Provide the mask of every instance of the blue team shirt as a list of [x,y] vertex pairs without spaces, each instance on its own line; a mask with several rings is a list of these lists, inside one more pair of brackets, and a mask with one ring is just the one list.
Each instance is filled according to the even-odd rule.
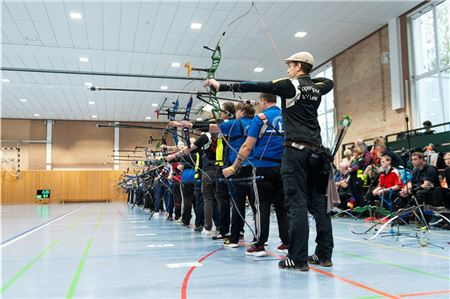
[[[235,150],[239,152],[240,148],[245,141],[247,136],[247,131],[252,120],[252,118],[242,118],[239,120],[235,120],[235,119],[224,122],[220,124],[220,128],[223,134],[228,137],[229,143],[233,148],[233,150],[228,148],[226,153],[227,157],[227,164],[230,165],[236,160],[237,154],[234,150]],[[242,165],[248,165],[249,163],[246,159]],[[251,161],[252,157],[250,155],[247,159]],[[238,123],[241,122],[241,124]]]
[[253,158],[252,162],[255,167],[273,167],[280,166],[283,150],[284,136],[277,133],[273,128],[274,126],[280,133],[284,134],[284,126],[282,118],[282,113],[280,108],[276,106],[273,106],[263,111],[269,123],[272,127],[269,126],[266,130],[263,136],[260,137],[261,129],[264,123],[263,122],[258,115],[253,118],[248,129],[247,135],[258,139],[252,153]]

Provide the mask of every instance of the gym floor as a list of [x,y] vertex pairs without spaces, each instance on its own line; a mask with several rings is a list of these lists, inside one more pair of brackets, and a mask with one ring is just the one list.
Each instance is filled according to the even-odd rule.
[[[281,255],[275,251],[279,243],[274,220],[268,247],[271,255],[261,258],[245,256],[245,246],[235,249],[223,248],[221,241],[213,241],[210,237],[165,220],[164,216],[155,216],[148,222],[148,213],[138,208],[131,209],[127,203],[114,203],[2,206],[2,283],[1,298],[205,298],[401,298],[405,297],[432,298],[450,298],[449,262],[450,258],[450,231],[435,229],[429,235],[429,242],[444,248],[431,246],[421,247],[417,244],[401,247],[417,241],[407,236],[395,237],[390,236],[367,240],[371,235],[354,235],[351,230],[362,231],[370,225],[348,219],[333,219],[335,246],[332,269],[313,265],[309,272],[295,272],[278,269],[277,264]],[[310,250],[313,251],[315,232],[312,224],[310,235]],[[253,236],[247,228],[245,242],[250,242]],[[401,232],[413,232],[410,227],[401,227]]]

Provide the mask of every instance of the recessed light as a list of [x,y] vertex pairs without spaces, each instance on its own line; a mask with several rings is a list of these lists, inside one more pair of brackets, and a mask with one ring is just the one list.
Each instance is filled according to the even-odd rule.
[[98,118],[98,116],[96,115],[91,115],[92,118]]
[[307,32],[297,32],[295,35],[295,37],[301,38],[306,36],[307,34]]
[[201,29],[202,25],[201,23],[191,23],[191,29]]
[[151,116],[148,116],[144,118],[147,120],[151,120],[152,119]]
[[88,62],[89,61],[87,57],[80,57],[79,60],[81,62]]
[[95,101],[89,101],[88,104],[91,105],[95,105]]
[[39,117],[41,115],[37,113],[36,113],[32,115],[35,117]]
[[156,103],[152,103],[152,107],[158,107],[158,104]]
[[94,84],[90,82],[86,82],[84,83],[86,87],[90,87]]
[[0,80],[4,83],[8,83],[11,81],[8,79],[4,78]]
[[202,121],[204,119],[200,118],[196,118],[196,121]]
[[182,65],[178,62],[172,62],[171,66],[174,67],[179,67]]
[[168,88],[168,86],[162,85],[161,85],[160,89],[163,90],[167,90]]
[[27,99],[20,99],[19,101],[23,103],[27,102]]
[[254,72],[261,72],[265,69],[261,67],[260,67],[256,67],[254,70]]
[[73,19],[81,19],[82,17],[81,13],[75,12],[70,12],[70,17]]

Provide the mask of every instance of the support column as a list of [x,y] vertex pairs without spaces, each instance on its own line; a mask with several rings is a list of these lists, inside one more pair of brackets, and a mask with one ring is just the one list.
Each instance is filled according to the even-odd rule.
[[[119,154],[118,149],[119,151],[120,138],[119,131],[120,133],[120,128],[116,127],[114,129],[114,170],[119,170],[119,163],[118,158],[119,160]],[[119,122],[115,122],[115,124],[119,124]]]
[[53,120],[47,120],[47,129],[46,148],[46,170],[52,170],[52,129],[54,122]]

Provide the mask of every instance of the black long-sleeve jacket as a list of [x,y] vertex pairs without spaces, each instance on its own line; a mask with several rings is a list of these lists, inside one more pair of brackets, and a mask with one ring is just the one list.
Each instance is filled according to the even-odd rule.
[[306,143],[312,145],[318,145],[322,143],[320,133],[320,126],[318,122],[318,115],[317,111],[321,101],[321,97],[333,89],[333,81],[326,78],[317,78],[311,79],[309,75],[303,75],[295,78],[285,78],[268,82],[245,82],[229,84],[221,84],[219,90],[220,91],[249,92],[257,92],[268,93],[280,96],[282,101],[282,107],[285,130],[285,140]]

